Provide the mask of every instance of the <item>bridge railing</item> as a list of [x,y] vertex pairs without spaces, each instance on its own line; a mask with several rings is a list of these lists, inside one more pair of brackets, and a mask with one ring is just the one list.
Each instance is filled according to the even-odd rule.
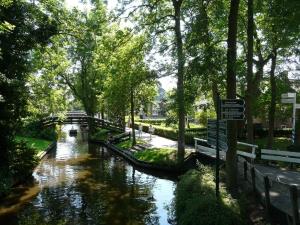
[[75,113],[71,112],[73,113],[68,113],[66,117],[64,118],[60,118],[56,116],[52,116],[45,118],[41,121],[44,126],[48,126],[50,125],[59,123],[60,124],[73,123],[84,124],[88,124],[89,121],[87,120],[91,119],[93,120],[92,122],[94,123],[96,127],[99,127],[117,131],[123,131],[122,127],[115,123],[105,120],[88,116],[86,114],[80,113]]

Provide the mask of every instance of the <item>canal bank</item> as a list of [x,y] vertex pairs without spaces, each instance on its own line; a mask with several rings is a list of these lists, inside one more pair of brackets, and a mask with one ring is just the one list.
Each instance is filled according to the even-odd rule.
[[[79,132],[77,138],[68,136],[63,140],[58,140],[56,150],[51,151],[46,156],[33,174],[34,179],[26,185],[20,187],[14,191],[14,195],[5,204],[1,204],[0,209],[0,224],[117,224],[168,224],[168,210],[166,209],[171,203],[173,199],[173,194],[176,187],[176,182],[166,178],[162,178],[144,173],[104,147],[97,146],[87,143],[87,134]],[[65,132],[71,127],[66,126],[63,128]]]

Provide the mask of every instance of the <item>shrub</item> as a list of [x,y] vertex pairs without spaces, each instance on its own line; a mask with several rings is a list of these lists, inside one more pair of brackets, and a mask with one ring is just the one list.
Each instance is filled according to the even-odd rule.
[[35,153],[35,149],[28,146],[25,141],[21,141],[17,143],[15,143],[15,146],[14,150],[10,153],[10,166],[9,170],[10,170],[14,179],[18,180],[22,180],[32,174],[33,169],[37,166],[38,162],[38,160]]
[[200,171],[192,170],[181,176],[175,191],[175,199],[173,203],[172,210],[178,224],[183,225],[242,225],[243,223],[240,214],[240,210],[236,200],[235,200],[228,194],[224,188],[221,188],[220,199],[217,199],[215,195],[215,189],[214,174],[211,168],[201,166]]
[[0,198],[8,194],[12,185],[13,185],[13,183],[11,175],[4,171],[0,171]]
[[137,123],[141,122],[142,123],[146,123],[154,125],[159,125],[165,122],[165,119],[137,119],[136,121]]
[[17,132],[22,136],[29,137],[33,137],[48,140],[53,141],[57,139],[57,134],[55,130],[55,126],[51,126],[47,127],[42,126],[41,122],[37,121],[29,121],[31,122],[27,122],[20,131],[21,132]]
[[[202,138],[206,138],[206,129],[204,128],[190,128],[185,134],[185,144],[192,145],[194,144],[194,137]],[[177,140],[178,138],[178,131],[174,129],[170,128],[166,128],[160,127],[155,126],[154,134],[159,136],[174,140]],[[144,124],[143,125],[143,131],[145,132],[149,132],[149,126]],[[135,124],[135,129],[138,129],[138,124]]]
[[108,135],[108,134],[110,131],[106,129],[96,129],[96,131],[91,135],[91,139],[94,140],[101,140],[103,141],[107,139]]

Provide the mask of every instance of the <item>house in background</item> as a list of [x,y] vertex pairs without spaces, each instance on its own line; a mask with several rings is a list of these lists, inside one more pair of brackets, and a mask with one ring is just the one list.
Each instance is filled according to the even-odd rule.
[[158,85],[158,93],[154,101],[154,102],[151,103],[147,105],[147,112],[148,112],[147,116],[150,117],[165,117],[166,113],[166,92],[162,87],[160,83]]

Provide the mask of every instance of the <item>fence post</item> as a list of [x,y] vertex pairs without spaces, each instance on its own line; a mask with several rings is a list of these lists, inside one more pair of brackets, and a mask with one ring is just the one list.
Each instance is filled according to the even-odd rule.
[[271,218],[271,210],[270,193],[270,182],[268,176],[264,176],[264,180],[265,196],[265,201],[266,211],[267,217],[271,223],[272,225]]
[[252,186],[254,194],[256,191],[255,176],[255,170],[253,166],[251,169]]
[[[252,154],[255,154],[256,153],[255,149],[256,149],[253,145],[252,148]],[[255,159],[251,158],[251,164],[254,164],[254,160]]]
[[247,166],[247,162],[245,159],[244,164],[244,178],[247,182],[247,173],[248,167]]
[[295,185],[291,185],[290,188],[290,197],[292,205],[292,213],[293,221],[293,225],[298,225],[299,223],[299,216],[298,199],[298,193],[297,186]]

